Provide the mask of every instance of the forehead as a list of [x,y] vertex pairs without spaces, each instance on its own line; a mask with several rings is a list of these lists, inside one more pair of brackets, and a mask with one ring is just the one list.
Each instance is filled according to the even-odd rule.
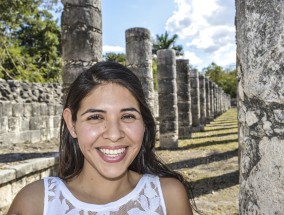
[[81,104],[82,106],[86,104],[101,105],[105,105],[110,104],[118,106],[129,105],[133,105],[138,107],[139,105],[137,100],[129,90],[125,87],[121,85],[114,83],[103,83],[94,88],[82,101]]

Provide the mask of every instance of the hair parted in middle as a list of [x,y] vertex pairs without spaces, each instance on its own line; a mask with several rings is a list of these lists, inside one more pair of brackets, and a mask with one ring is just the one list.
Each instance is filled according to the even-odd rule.
[[[67,94],[66,100],[63,108],[70,108],[72,115],[72,121],[75,123],[77,119],[77,113],[82,101],[90,92],[101,84],[110,83],[115,83],[124,87],[130,91],[138,103],[145,126],[145,130],[141,149],[136,157],[129,167],[129,169],[141,174],[149,173],[159,176],[164,176],[176,178],[182,182],[187,188],[189,185],[180,174],[168,168],[157,156],[154,151],[156,140],[156,130],[155,121],[146,101],[141,84],[137,76],[130,70],[126,67],[118,63],[112,62],[99,62],[81,73],[71,85]],[[78,175],[82,170],[84,162],[84,157],[77,142],[77,139],[72,137],[62,116],[60,130],[59,163],[59,177],[64,180],[67,181]]]

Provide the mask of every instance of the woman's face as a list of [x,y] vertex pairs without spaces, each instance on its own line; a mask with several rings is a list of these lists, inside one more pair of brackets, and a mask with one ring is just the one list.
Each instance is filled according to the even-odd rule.
[[113,83],[107,83],[98,86],[86,97],[82,101],[77,114],[77,121],[72,123],[71,116],[71,112],[68,108],[64,112],[64,118],[68,125],[68,129],[73,137],[77,138],[79,146],[85,158],[83,170],[91,171],[104,177],[110,179],[118,178],[125,173],[130,165],[137,155],[141,147],[143,139],[145,128],[138,102],[128,89],[117,84]]

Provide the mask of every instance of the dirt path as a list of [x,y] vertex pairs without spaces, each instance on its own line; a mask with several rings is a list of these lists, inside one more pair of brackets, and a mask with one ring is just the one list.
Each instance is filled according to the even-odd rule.
[[169,166],[185,175],[188,180],[191,181],[194,188],[195,201],[198,208],[208,215],[234,215],[238,214],[238,191],[239,187],[238,182],[239,178],[238,165],[238,155],[237,114],[236,109],[231,109],[206,126],[205,132],[200,132],[194,133],[192,139],[188,140],[180,140],[179,143],[181,150],[170,151],[166,150],[157,150],[157,152],[164,161],[169,164]]
[[[238,165],[237,114],[236,109],[232,109],[217,118],[205,127],[205,132],[200,132],[194,133],[191,139],[179,141],[180,150],[168,151],[170,150],[157,150],[158,155],[172,168],[180,172],[185,176],[187,180],[192,182],[194,196],[197,207],[206,214],[211,215],[234,215],[238,214],[238,173]],[[0,169],[25,160],[26,159],[47,156],[51,153],[59,151],[57,141],[47,141],[40,144],[27,143],[22,145],[0,146]]]

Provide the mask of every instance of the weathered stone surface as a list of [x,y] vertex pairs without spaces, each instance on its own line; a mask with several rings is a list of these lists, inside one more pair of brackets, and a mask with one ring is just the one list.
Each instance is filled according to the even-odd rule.
[[41,179],[46,176],[51,176],[55,175],[58,167],[58,154],[54,153],[51,157],[39,158],[34,159],[26,160],[19,164],[5,168],[0,169],[0,215],[2,208],[9,207],[12,201],[15,196],[25,185],[29,184],[34,181]]
[[177,80],[176,78],[177,85],[178,115],[179,138],[191,138],[191,126],[192,122],[191,109],[191,105],[190,84],[190,75],[189,60],[182,59],[178,59],[176,62],[176,68]]
[[[39,103],[53,103],[62,104],[62,88],[61,84],[54,84],[50,83],[46,84],[33,83],[21,82],[14,80],[6,80],[0,79],[0,99],[3,103],[3,109],[5,109],[6,114],[11,113],[9,114],[14,114],[22,115],[18,112],[24,111],[16,106],[19,104],[28,103],[34,102]],[[13,102],[15,107],[12,107],[12,104],[9,102]],[[17,86],[17,90],[14,89],[15,84]]]
[[284,99],[284,69],[283,56],[284,32],[283,27],[280,23],[284,22],[283,10],[284,8],[284,1],[279,1],[251,0],[247,1],[241,0],[236,0],[237,16],[236,22],[237,36],[237,70],[239,79],[238,88],[239,99],[238,104],[239,114],[238,114],[240,129],[239,133],[240,155],[240,214],[257,214],[261,215],[274,214],[283,214],[284,208],[284,185],[283,181],[284,175],[284,140],[283,121]]
[[148,104],[153,114],[155,113],[154,108],[155,110],[154,103],[155,105],[154,98],[155,100],[154,88],[152,68],[152,45],[150,31],[144,28],[131,28],[126,30],[125,34],[126,40],[126,66],[133,71],[140,80]]
[[80,0],[66,0],[62,1],[64,8],[61,20],[61,37],[62,45],[63,67],[62,71],[63,87],[63,92],[66,93],[70,85],[81,72],[96,63],[102,60],[102,23],[101,4],[101,0],[90,0],[86,1]]
[[102,58],[102,29],[101,0],[95,1],[90,1],[90,4],[81,4],[81,1],[64,1],[64,10],[62,14],[62,48],[63,52],[62,52],[64,60],[83,61],[94,61],[99,62]]
[[206,121],[207,123],[211,121],[213,119],[212,115],[211,104],[211,90],[210,86],[211,87],[209,79],[206,76],[205,78],[205,85],[206,101]]
[[190,90],[191,98],[191,104],[192,122],[192,129],[195,131],[200,131],[201,128],[200,123],[200,95],[199,76],[199,72],[195,69],[191,69],[190,74],[190,80],[191,92]]
[[201,74],[199,74],[199,82],[200,98],[200,124],[203,128],[206,123],[206,86],[205,77]]
[[158,78],[159,112],[160,134],[160,148],[176,148],[178,145],[178,116],[177,97],[176,74],[176,67],[175,50],[165,49],[163,50],[159,50],[157,54],[158,72]]

